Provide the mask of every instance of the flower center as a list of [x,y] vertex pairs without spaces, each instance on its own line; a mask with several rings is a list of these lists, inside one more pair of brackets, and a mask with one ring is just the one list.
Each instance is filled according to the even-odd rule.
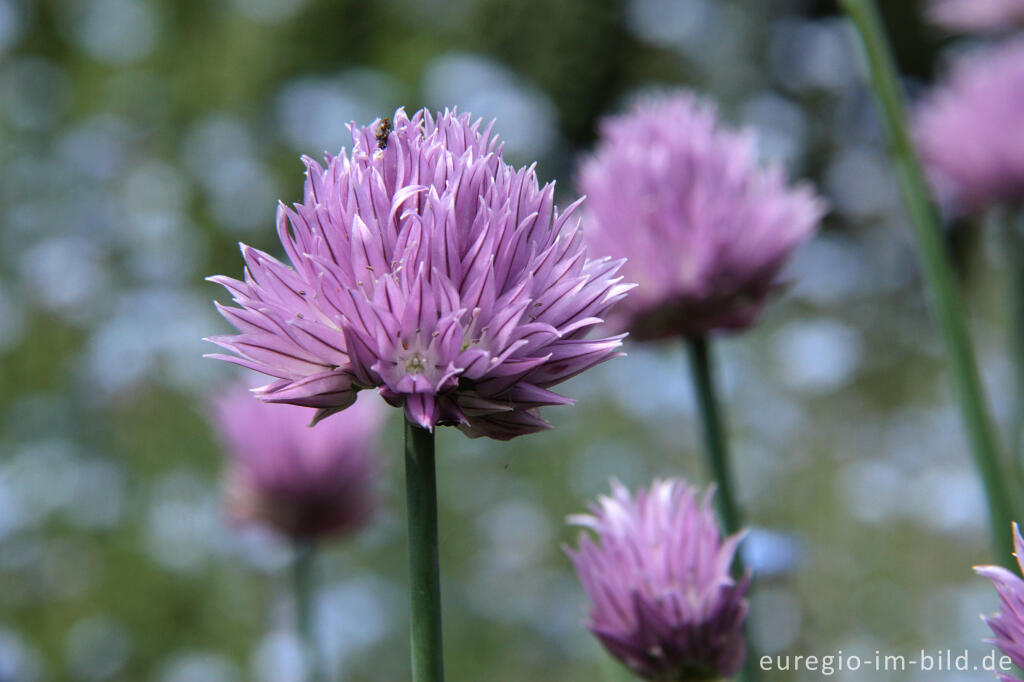
[[422,374],[425,368],[426,358],[419,352],[415,352],[407,359],[405,369],[408,374]]

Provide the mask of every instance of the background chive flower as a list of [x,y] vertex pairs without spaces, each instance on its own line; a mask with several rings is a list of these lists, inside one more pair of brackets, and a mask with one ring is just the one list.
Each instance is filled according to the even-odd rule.
[[1024,25],[1024,0],[936,0],[929,8],[929,18],[935,23],[955,31],[980,32],[1003,31],[1011,30],[1016,26]]
[[[974,569],[979,574],[992,580],[999,594],[1001,602],[1001,611],[995,615],[984,619],[994,634],[994,638],[988,641],[996,646],[1011,659],[1018,668],[1024,668],[1024,580],[1001,566],[979,566]],[[1015,555],[1019,566],[1024,572],[1024,539],[1021,535],[1018,525],[1013,523]],[[1022,682],[1016,678],[1005,674],[999,677],[1004,682]]]
[[936,87],[917,107],[914,124],[918,147],[938,193],[957,210],[967,212],[982,209],[996,203],[1019,201],[1024,197],[1024,128],[1021,124],[1021,112],[1024,108],[1024,40],[1019,39],[996,47],[984,49],[960,58],[954,64],[946,82]]
[[298,540],[310,540],[349,533],[361,527],[370,517],[374,504],[374,487],[377,470],[376,438],[386,411],[375,401],[361,400],[343,415],[315,428],[309,428],[309,410],[289,405],[269,405],[254,398],[247,390],[237,390],[221,397],[214,406],[215,425],[229,458],[226,480],[226,505],[228,514],[234,521],[264,523],[286,536]]
[[325,167],[308,158],[304,201],[278,210],[278,234],[292,266],[244,245],[245,281],[213,277],[231,292],[239,308],[219,308],[241,334],[210,339],[236,355],[219,357],[278,378],[257,392],[263,400],[317,408],[317,419],[348,407],[358,389],[377,387],[390,404],[403,407],[410,421],[428,430],[439,424],[457,425],[470,435],[507,439],[549,427],[536,408],[573,402],[548,389],[616,354],[622,337],[587,339],[585,335],[629,288],[617,274],[622,261],[588,259],[573,213],[578,201],[561,214],[553,204],[554,184],[539,186],[533,166],[516,170],[503,161],[497,137],[467,114],[418,112],[409,118],[403,110],[364,128],[352,127],[353,152],[327,158]]
[[587,626],[609,652],[643,679],[665,682],[695,682],[733,676],[742,664],[747,650],[743,630],[747,612],[748,577],[737,583],[729,573],[741,534],[722,539],[710,504],[712,493],[706,493],[700,501],[696,490],[681,480],[655,480],[648,490],[641,490],[634,496],[618,482],[612,481],[612,494],[591,505],[591,514],[569,517],[569,522],[595,532],[596,543],[587,532],[580,535],[578,550],[567,549],[591,604]]
[[601,139],[594,154],[582,163],[579,179],[581,190],[588,196],[586,232],[593,253],[629,258],[622,272],[639,286],[616,311],[615,325],[645,339],[676,336],[701,337],[716,329],[741,329],[751,324],[776,284],[777,273],[792,250],[813,233],[824,211],[823,204],[806,184],[791,189],[781,166],[759,167],[751,135],[720,128],[714,106],[688,92],[639,102],[626,114],[605,119],[600,126]]

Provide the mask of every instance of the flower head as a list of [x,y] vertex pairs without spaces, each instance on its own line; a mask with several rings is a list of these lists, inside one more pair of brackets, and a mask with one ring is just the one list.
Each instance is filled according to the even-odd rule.
[[[996,646],[1011,659],[1018,668],[1024,668],[1024,579],[999,566],[977,566],[974,570],[979,574],[992,580],[999,594],[1002,608],[996,615],[986,618],[985,621],[994,634],[994,638],[988,641]],[[1020,568],[1024,572],[1024,539],[1021,535],[1018,525],[1014,522],[1013,526],[1015,553]],[[1001,674],[1000,679],[1004,682],[1022,682],[1016,678]]]
[[601,140],[594,155],[581,164],[580,187],[588,195],[586,231],[593,252],[629,259],[622,272],[639,286],[616,311],[615,324],[642,339],[676,336],[700,337],[716,329],[741,329],[751,324],[776,284],[777,273],[792,250],[815,230],[825,208],[808,186],[788,187],[784,171],[778,166],[760,169],[750,135],[721,129],[713,106],[685,93],[638,103],[629,113],[607,119],[601,125]]
[[343,415],[315,428],[310,428],[308,410],[290,405],[269,405],[255,399],[248,391],[238,390],[223,396],[215,403],[213,413],[221,441],[230,458],[227,474],[226,503],[229,516],[240,522],[262,522],[290,537],[306,539],[350,533],[366,523],[373,509],[373,486],[376,474],[375,440],[384,415],[380,405],[363,399]]
[[644,679],[662,682],[698,682],[732,676],[741,666],[747,652],[743,630],[747,612],[747,577],[737,584],[729,572],[741,535],[722,539],[710,505],[711,492],[698,501],[697,491],[682,480],[655,481],[648,490],[641,490],[635,495],[613,480],[611,497],[603,497],[591,507],[592,514],[570,517],[569,522],[595,532],[597,543],[586,532],[580,535],[578,550],[567,550],[592,605],[587,626],[609,652]]
[[1024,0],[934,0],[929,9],[929,17],[934,23],[953,30],[972,32],[992,32],[1008,30],[1024,24]]
[[919,150],[939,194],[961,211],[974,211],[998,202],[1024,200],[1024,132],[1020,115],[1024,107],[1024,40],[1016,40],[1007,44],[961,57],[954,65],[946,82],[933,90],[917,108],[914,125]]
[[376,387],[388,402],[403,407],[410,420],[427,429],[439,424],[456,424],[471,435],[506,439],[548,427],[536,408],[573,402],[548,389],[616,354],[622,336],[588,340],[585,335],[629,288],[617,275],[621,261],[588,259],[572,212],[578,201],[561,214],[553,204],[554,185],[539,186],[533,167],[516,170],[503,161],[497,138],[468,115],[446,111],[435,118],[425,110],[409,117],[400,109],[393,117],[363,128],[352,127],[353,150],[319,164],[308,157],[304,201],[278,210],[278,234],[292,266],[244,245],[245,281],[215,276],[233,295],[240,308],[220,308],[241,334],[210,339],[236,354],[221,357],[279,379],[257,391],[263,400],[318,408],[318,418],[348,407],[358,389]]

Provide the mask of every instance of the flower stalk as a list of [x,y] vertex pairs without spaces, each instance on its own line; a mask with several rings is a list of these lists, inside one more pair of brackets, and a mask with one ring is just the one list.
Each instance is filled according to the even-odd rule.
[[296,619],[297,626],[304,652],[306,676],[307,682],[327,682],[328,678],[323,671],[316,634],[314,601],[315,591],[314,567],[315,561],[315,545],[308,541],[298,540],[294,542],[292,574]]
[[[726,534],[731,535],[740,531],[743,521],[736,499],[727,438],[714,381],[710,348],[706,337],[689,339],[687,343],[690,365],[699,411],[707,461],[717,484],[716,503]],[[742,558],[737,554],[735,565],[737,574],[743,574]]]
[[999,460],[998,447],[984,396],[962,301],[949,260],[933,200],[905,123],[905,98],[898,82],[896,67],[876,6],[871,0],[840,0],[840,4],[855,25],[867,58],[871,82],[890,143],[890,149],[917,244],[923,275],[930,291],[934,312],[945,342],[955,394],[961,410],[972,452],[986,492],[995,553],[1001,563],[1012,566],[1012,557],[1002,538],[1014,517]]
[[[714,381],[711,349],[707,337],[696,337],[687,340],[687,348],[705,445],[706,460],[717,484],[715,499],[726,535],[734,535],[742,530],[743,516],[736,498],[735,488],[730,459],[727,435]],[[753,682],[757,677],[755,649],[747,627],[747,657],[739,676],[746,682]],[[741,552],[737,552],[733,562],[733,574],[740,580],[746,571]]]
[[1015,484],[1024,490],[1024,417],[1024,259],[1024,237],[1016,220],[1016,213],[1006,207],[996,206],[988,211],[988,223],[1002,241],[1004,255],[1006,259],[1008,315],[1009,322],[1008,339],[1009,352],[1013,363],[1014,387],[1014,402],[1009,431],[1009,459],[1016,477]]
[[413,682],[444,682],[443,666],[439,560],[438,549],[437,509],[434,434],[405,419],[405,453],[411,610],[411,649]]

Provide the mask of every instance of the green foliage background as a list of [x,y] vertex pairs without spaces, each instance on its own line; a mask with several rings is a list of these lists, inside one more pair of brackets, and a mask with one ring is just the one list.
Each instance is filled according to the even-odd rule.
[[[754,331],[719,344],[741,489],[756,530],[751,563],[761,568],[753,615],[765,653],[907,652],[924,648],[983,649],[977,613],[994,607],[994,598],[969,567],[987,560],[983,505],[943,377],[937,339],[928,319],[872,112],[829,2],[692,2],[693,11],[711,6],[716,20],[681,37],[665,38],[657,23],[681,18],[667,3],[611,0],[463,0],[456,2],[310,0],[270,21],[254,19],[247,0],[138,0],[155,27],[150,47],[137,57],[113,59],[83,45],[82,4],[71,0],[5,0],[0,6],[0,137],[0,545],[0,681],[93,680],[181,682],[254,679],[280,682],[266,634],[288,630],[287,547],[265,535],[240,541],[215,511],[223,456],[206,420],[206,395],[239,376],[202,358],[198,337],[227,330],[207,302],[223,295],[201,276],[241,273],[237,240],[275,253],[274,201],[298,199],[301,189],[300,153],[282,132],[280,93],[297,78],[331,79],[358,67],[389,81],[388,106],[433,104],[423,75],[444,54],[484,60],[550,105],[553,141],[538,158],[542,178],[558,178],[562,204],[571,200],[574,165],[593,142],[597,120],[643,89],[690,86],[720,100],[727,120],[763,125],[751,103],[759,95],[802,123],[773,131],[799,139],[788,165],[819,183],[835,207],[818,241],[800,254],[789,276],[792,286]],[[705,482],[681,348],[628,346],[630,356],[572,381],[577,407],[548,411],[555,430],[504,444],[467,440],[454,431],[438,437],[448,679],[590,681],[623,678],[582,628],[583,599],[559,545],[573,539],[561,520],[607,489],[609,475],[642,486],[654,476],[682,475]],[[393,419],[381,445],[386,467],[379,518],[354,541],[324,548],[319,565],[324,590],[344,588],[353,611],[332,614],[325,638],[351,644],[339,665],[339,680],[406,680],[405,560],[398,421]],[[196,123],[213,114],[241,123],[273,193],[261,197],[262,223],[226,228],[213,193],[188,165],[185,146]],[[998,412],[1007,416],[1002,264],[985,231],[961,224],[951,231]],[[944,37],[924,25],[917,3],[884,3],[900,59],[918,90],[942,64]],[[68,136],[85,122],[113,116],[119,160],[109,174],[67,163]],[[174,213],[176,228],[138,246],[138,206]],[[151,281],[146,263],[166,260],[183,239],[191,245],[179,270]],[[820,58],[834,49],[840,74],[801,81],[794,72]],[[70,237],[89,246],[52,265],[35,247]],[[87,256],[102,280],[94,296],[78,296],[83,281],[70,276]],[[143,366],[126,381],[102,381],[123,359]],[[114,495],[118,506],[101,524],[81,521]],[[185,550],[153,531],[169,518]],[[173,183],[131,184],[155,167]],[[135,320],[130,343],[111,321]],[[95,485],[87,474],[94,464],[106,472]],[[779,672],[767,679],[812,679]],[[232,162],[230,149],[213,164]]]

